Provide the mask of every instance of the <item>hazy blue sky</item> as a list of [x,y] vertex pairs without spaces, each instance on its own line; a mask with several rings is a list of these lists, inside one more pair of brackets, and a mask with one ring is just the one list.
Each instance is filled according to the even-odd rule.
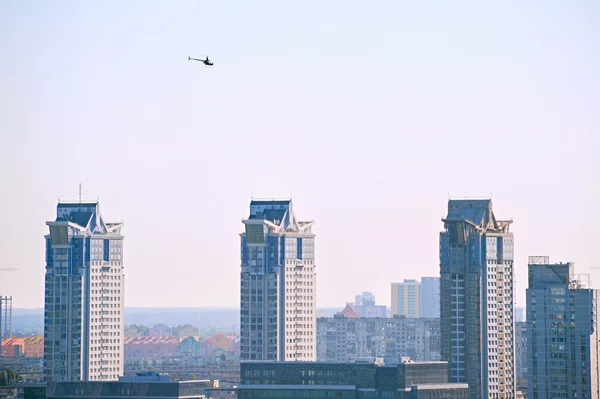
[[[218,1],[37,2],[7,1],[0,2],[0,243],[1,267],[18,267],[19,272],[0,272],[0,294],[15,296],[14,307],[43,307],[45,221],[55,218],[57,199],[76,199],[80,181],[86,199],[100,198],[103,215],[108,220],[125,220],[126,306],[236,306],[239,301],[239,237],[252,195],[259,197],[293,197],[298,217],[317,221],[317,306],[341,306],[362,291],[371,291],[389,307],[390,282],[439,273],[438,237],[449,196],[493,196],[496,216],[514,219],[518,297],[523,305],[527,255],[548,253],[553,260],[574,261],[580,273],[599,265],[600,219],[600,3],[596,1],[296,1]],[[212,70],[186,60],[188,56],[209,54],[216,64]]]

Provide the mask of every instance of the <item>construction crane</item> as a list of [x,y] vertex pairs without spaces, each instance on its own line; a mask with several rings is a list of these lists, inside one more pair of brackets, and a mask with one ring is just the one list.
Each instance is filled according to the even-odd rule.
[[19,269],[16,268],[0,268],[0,271],[15,271]]

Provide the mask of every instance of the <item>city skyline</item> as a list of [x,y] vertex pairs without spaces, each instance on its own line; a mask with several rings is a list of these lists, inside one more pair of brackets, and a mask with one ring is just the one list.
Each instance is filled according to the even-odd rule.
[[[342,298],[335,298],[333,303],[320,304],[318,301],[319,296],[317,290],[317,308],[343,308],[345,303],[346,292]],[[515,307],[524,307],[525,303],[524,297],[525,293],[525,284],[527,283],[520,284],[521,279],[518,278],[519,283],[514,284],[517,291],[515,296],[518,297],[518,306],[515,303]],[[237,301],[229,301],[226,303],[221,303],[207,302],[206,304],[200,306],[209,307],[216,307],[239,308],[239,300]],[[153,307],[157,308],[178,306],[193,307],[198,305],[194,302],[190,302],[185,304],[177,303],[173,303],[167,306],[161,306],[158,304],[148,306],[144,306],[140,303],[126,306],[131,307]],[[30,309],[43,308],[43,293],[42,296],[42,302],[39,307],[23,307],[15,306],[15,309]],[[413,279],[419,280],[424,277],[429,277],[426,275],[420,275],[413,272]],[[391,297],[385,304],[383,300],[378,301],[378,303],[383,304],[390,309],[391,309],[390,305]],[[591,273],[591,282],[593,286],[594,284],[595,277]],[[65,203],[73,202],[77,202],[75,198],[65,201]],[[389,294],[389,284],[393,283],[393,281],[387,281],[387,291]],[[514,275],[520,275],[519,270],[517,270]],[[353,297],[354,295],[348,292],[348,296]],[[439,273],[439,263],[438,261],[437,269]],[[576,255],[570,258],[577,258]],[[83,200],[83,202],[92,202]],[[385,296],[380,293],[379,296]],[[20,301],[14,301],[18,304]],[[5,290],[9,294],[11,292]],[[585,270],[585,267],[580,268]],[[434,277],[439,277],[439,274],[438,275]],[[127,273],[130,270],[126,270]],[[1,283],[4,280],[0,280]]]
[[[101,198],[104,213],[126,219],[126,307],[239,306],[239,226],[251,197],[292,197],[299,205],[298,216],[317,219],[314,231],[319,237],[317,307],[341,306],[358,292],[371,291],[381,304],[390,304],[389,282],[439,275],[438,233],[448,197],[492,196],[498,217],[514,219],[517,306],[524,306],[528,255],[552,253],[555,259],[572,261],[598,285],[595,254],[596,220],[600,219],[600,167],[597,105],[600,101],[599,3],[591,2],[547,4],[543,7],[514,1],[490,4],[461,1],[449,5],[395,2],[372,3],[337,1],[291,3],[271,2],[126,2],[39,4],[34,8],[20,1],[0,4],[1,83],[0,174],[4,189],[0,204],[2,266],[19,270],[0,273],[0,294],[14,296],[13,308],[42,308],[44,287],[44,221],[53,217],[56,199],[76,200],[81,182],[84,200]],[[216,67],[207,69],[186,60],[193,54],[209,54]]]

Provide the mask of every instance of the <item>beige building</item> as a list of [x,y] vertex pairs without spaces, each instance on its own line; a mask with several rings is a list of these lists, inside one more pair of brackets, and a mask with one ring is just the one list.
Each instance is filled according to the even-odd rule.
[[408,318],[420,318],[420,283],[416,280],[409,280],[405,279],[403,283],[391,283],[391,306],[392,316],[404,316]]

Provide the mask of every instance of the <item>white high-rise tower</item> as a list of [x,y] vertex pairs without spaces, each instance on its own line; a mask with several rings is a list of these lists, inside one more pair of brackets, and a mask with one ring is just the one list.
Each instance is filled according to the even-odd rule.
[[293,212],[291,200],[252,200],[250,206],[250,216],[244,221],[245,230],[241,237],[241,360],[316,361],[316,301],[315,236],[312,232],[313,221],[298,221]]
[[68,381],[115,380],[123,374],[123,338],[124,330],[123,295],[124,286],[123,263],[123,237],[120,233],[123,223],[106,223],[101,216],[98,203],[63,203],[58,203],[56,220],[47,222],[51,234],[45,236],[46,242],[44,373],[46,381]]

